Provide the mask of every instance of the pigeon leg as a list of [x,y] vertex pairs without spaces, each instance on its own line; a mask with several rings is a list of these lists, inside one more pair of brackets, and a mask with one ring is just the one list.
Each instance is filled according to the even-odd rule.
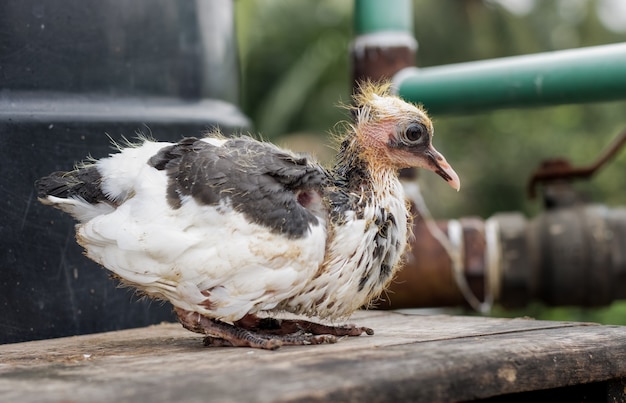
[[174,308],[181,324],[187,329],[194,332],[204,334],[208,336],[205,340],[205,345],[222,346],[226,345],[239,346],[245,346],[257,348],[273,350],[279,348],[282,344],[279,340],[266,338],[261,337],[252,332],[242,328],[234,326],[224,322],[209,318],[198,313],[178,308]]
[[313,334],[302,331],[297,331],[292,334],[270,334],[257,332],[253,329],[248,329],[238,326],[234,326],[224,322],[209,318],[198,313],[177,308],[175,310],[182,325],[188,330],[206,335],[203,343],[207,346],[240,346],[274,350],[283,345],[304,345],[330,343],[335,343],[337,339],[336,335],[326,334]]
[[364,327],[358,327],[352,324],[337,326],[325,325],[305,320],[291,319],[258,318],[256,315],[248,314],[234,324],[240,327],[248,330],[266,334],[283,335],[288,335],[295,334],[299,332],[309,333],[315,335],[350,336],[358,336],[364,333],[368,335],[373,335],[374,331],[370,328]]

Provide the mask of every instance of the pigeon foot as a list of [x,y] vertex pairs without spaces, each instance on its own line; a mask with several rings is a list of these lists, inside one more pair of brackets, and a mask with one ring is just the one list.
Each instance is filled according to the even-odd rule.
[[353,324],[335,326],[322,324],[305,320],[293,319],[258,318],[256,315],[248,314],[234,324],[245,329],[265,334],[282,335],[294,334],[298,332],[302,332],[317,335],[331,335],[340,337],[347,336],[359,336],[364,333],[368,335],[373,335],[374,331],[370,328],[364,327],[358,327]]
[[177,308],[175,310],[181,323],[186,329],[198,333],[205,334],[204,345],[213,347],[226,346],[247,347],[274,350],[284,345],[305,345],[330,343],[337,343],[338,337],[347,336],[358,336],[363,333],[373,335],[373,329],[358,327],[353,325],[337,326],[329,326],[303,320],[274,319],[270,318],[258,318],[253,315],[247,315],[233,325],[214,319],[209,318],[198,313]]

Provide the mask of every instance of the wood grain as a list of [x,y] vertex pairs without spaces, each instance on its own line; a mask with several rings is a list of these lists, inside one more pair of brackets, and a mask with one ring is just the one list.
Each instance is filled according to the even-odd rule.
[[424,316],[372,311],[359,313],[352,321],[376,329],[376,335],[345,339],[333,345],[283,347],[276,351],[263,351],[244,348],[207,348],[202,345],[201,337],[185,330],[176,323],[122,331],[0,346],[0,400],[29,402],[54,401],[171,401],[187,402],[204,401],[234,402],[249,401],[271,402],[302,401],[396,401],[400,400],[453,401],[483,398],[505,394],[626,378],[626,327],[590,324],[438,315]]

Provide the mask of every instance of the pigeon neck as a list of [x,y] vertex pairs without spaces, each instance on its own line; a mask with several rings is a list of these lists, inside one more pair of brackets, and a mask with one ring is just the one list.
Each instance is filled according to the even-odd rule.
[[371,174],[367,163],[363,157],[362,147],[353,139],[348,138],[343,141],[340,147],[334,169],[335,178],[340,186],[349,190],[355,190],[361,188],[366,184],[369,186],[371,182]]
[[358,193],[364,189],[371,190],[376,194],[377,185],[383,186],[390,180],[397,178],[397,170],[390,167],[383,163],[381,159],[374,155],[369,155],[362,145],[354,138],[347,138],[341,144],[333,171],[338,184],[346,190]]

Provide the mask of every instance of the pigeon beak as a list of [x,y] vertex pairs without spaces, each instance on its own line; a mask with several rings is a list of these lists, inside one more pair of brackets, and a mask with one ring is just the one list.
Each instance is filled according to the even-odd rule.
[[431,145],[424,153],[425,156],[423,169],[424,168],[431,170],[443,178],[453,188],[458,191],[460,190],[460,180],[457,174],[451,166],[447,162],[443,155],[441,154]]

